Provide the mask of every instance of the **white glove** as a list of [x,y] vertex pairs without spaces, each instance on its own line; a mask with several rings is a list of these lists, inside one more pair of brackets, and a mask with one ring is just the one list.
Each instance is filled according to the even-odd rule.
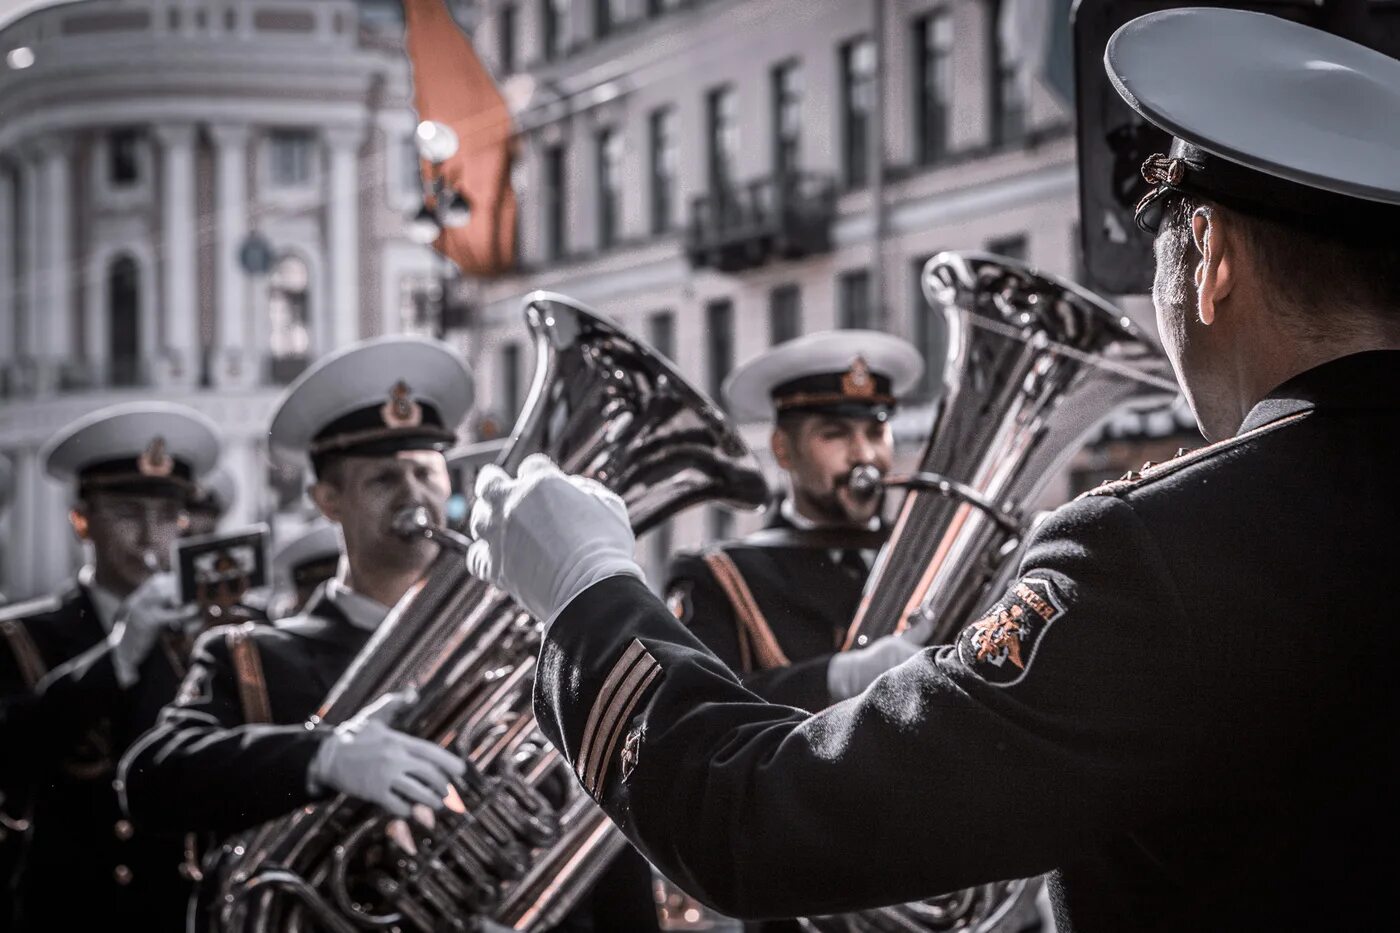
[[143,582],[119,607],[109,639],[118,682],[124,690],[139,681],[139,668],[163,631],[177,631],[196,620],[200,611],[197,605],[178,606],[176,577],[170,573],[156,573]]
[[468,550],[467,565],[472,574],[506,591],[535,618],[549,623],[579,593],[606,577],[622,574],[644,577],[633,556],[635,541],[623,500],[594,480],[564,474],[543,454],[533,454],[522,462],[515,480],[495,465],[483,467],[478,474],[470,523],[471,535],[477,539]]
[[335,728],[319,748],[309,770],[308,783],[313,793],[327,788],[376,805],[395,816],[406,819],[416,803],[437,811],[444,807],[450,781],[466,774],[466,764],[455,754],[430,741],[403,733],[387,725],[403,707],[415,699],[411,691],[387,694]]
[[841,701],[860,694],[884,673],[903,663],[927,647],[924,643],[932,633],[932,619],[928,618],[899,634],[888,635],[877,639],[865,647],[835,654],[828,663],[827,674],[828,690],[834,700]]

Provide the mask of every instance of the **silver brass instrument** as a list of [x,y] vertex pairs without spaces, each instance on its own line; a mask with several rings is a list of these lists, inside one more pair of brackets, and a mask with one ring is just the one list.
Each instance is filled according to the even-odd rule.
[[[844,647],[859,647],[929,614],[934,620],[933,644],[947,642],[1009,583],[1029,520],[1028,509],[1049,478],[1078,450],[1088,433],[1123,406],[1160,407],[1174,398],[1175,386],[1166,358],[1156,344],[1109,303],[1069,282],[1005,258],[973,252],[943,252],[930,259],[922,273],[923,296],[943,315],[950,341],[942,394],[917,471],[883,478],[875,468],[857,468],[847,480],[854,494],[874,495],[886,487],[908,487],[891,536],[873,568]],[[840,916],[803,919],[806,928],[824,931],[934,930],[995,931],[1034,890],[1030,882],[1018,880],[984,885],[916,903]]]
[[[450,792],[447,809],[423,821],[394,820],[373,806],[342,796],[303,808],[225,845],[214,876],[212,927],[226,931],[374,930],[448,931],[486,929],[540,930],[555,925],[625,843],[621,833],[581,790],[566,762],[537,729],[530,702],[541,628],[503,593],[468,575],[459,552],[464,540],[412,509],[396,517],[397,531],[438,539],[445,546],[424,580],[399,603],[334,687],[313,720],[325,725],[341,722],[383,693],[413,687],[419,696],[395,726],[455,750],[469,763],[469,775]],[[634,528],[640,533],[688,505],[715,500],[748,510],[763,505],[767,490],[757,462],[717,407],[690,386],[655,352],[585,307],[557,294],[536,291],[526,298],[525,312],[538,354],[531,392],[499,465],[512,473],[528,454],[544,451],[566,471],[596,478],[625,499]]]

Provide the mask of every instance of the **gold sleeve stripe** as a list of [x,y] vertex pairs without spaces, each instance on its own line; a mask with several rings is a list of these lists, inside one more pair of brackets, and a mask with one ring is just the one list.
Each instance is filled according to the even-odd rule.
[[628,723],[631,719],[637,704],[661,672],[660,664],[653,661],[640,683],[633,689],[624,706],[620,709],[607,744],[606,752],[601,758],[601,768],[592,788],[585,788],[596,800],[606,785],[606,781],[614,755]]
[[583,780],[585,763],[593,752],[594,737],[598,729],[599,720],[617,687],[637,658],[644,654],[645,650],[639,641],[634,639],[611,669],[595,699],[589,714],[580,744],[580,748],[574,768],[579,779]]
[[600,787],[612,753],[615,749],[619,732],[636,704],[641,694],[659,672],[659,664],[645,651],[642,657],[635,663],[615,694],[601,721],[595,742],[594,754],[584,773],[584,785],[587,792],[594,796]]

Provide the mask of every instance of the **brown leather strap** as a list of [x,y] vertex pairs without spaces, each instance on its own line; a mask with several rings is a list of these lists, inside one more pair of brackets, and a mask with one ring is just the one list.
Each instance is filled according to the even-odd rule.
[[252,637],[254,622],[228,628],[225,633],[225,642],[234,666],[244,721],[248,723],[270,723],[272,719],[266,683],[257,646]]
[[27,688],[32,690],[48,671],[47,667],[27,627],[17,620],[6,620],[0,623],[0,632],[9,644],[15,658],[19,672]]
[[744,578],[733,560],[721,550],[705,552],[703,558],[729,599],[738,620],[741,654],[746,653],[746,643],[751,646],[755,658],[741,657],[742,672],[750,672],[755,659],[759,668],[766,670],[788,666],[791,662],[786,658]]

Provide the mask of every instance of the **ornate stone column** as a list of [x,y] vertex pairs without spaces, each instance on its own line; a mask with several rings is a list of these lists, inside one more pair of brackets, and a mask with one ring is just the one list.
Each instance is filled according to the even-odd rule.
[[161,294],[165,341],[164,356],[158,377],[162,384],[172,387],[191,387],[198,376],[199,355],[197,321],[199,312],[197,291],[198,251],[196,232],[195,160],[194,156],[195,128],[191,125],[165,125],[154,128],[154,136],[162,146],[161,199]]
[[74,361],[72,343],[76,270],[72,250],[72,205],[71,138],[56,136],[46,138],[39,143],[39,192],[41,212],[42,264],[35,291],[40,298],[32,318],[35,329],[35,343],[39,360],[39,387],[41,392],[49,392],[58,387],[62,370]]
[[15,356],[21,364],[18,371],[27,390],[38,390],[38,374],[35,370],[40,349],[35,337],[41,301],[40,283],[43,266],[41,228],[40,172],[35,151],[27,147],[21,154],[17,175],[20,210],[20,229],[17,243],[20,248],[20,262],[17,297],[21,306],[16,322]]
[[319,348],[323,353],[345,345],[359,338],[360,295],[359,216],[360,198],[358,152],[364,140],[364,131],[359,126],[326,128],[325,134],[328,156],[326,197],[328,276],[329,288],[326,319],[326,338]]
[[242,125],[220,124],[209,127],[215,148],[215,175],[217,230],[215,271],[216,281],[216,324],[212,376],[216,385],[230,387],[251,385],[256,379],[257,361],[250,352],[248,328],[251,311],[248,276],[240,266],[239,251],[248,232],[248,203],[247,180],[249,128]]
[[0,156],[0,370],[7,371],[14,359],[15,351],[14,341],[16,316],[18,312],[18,275],[16,242],[18,231],[14,223],[16,200],[15,178]]

